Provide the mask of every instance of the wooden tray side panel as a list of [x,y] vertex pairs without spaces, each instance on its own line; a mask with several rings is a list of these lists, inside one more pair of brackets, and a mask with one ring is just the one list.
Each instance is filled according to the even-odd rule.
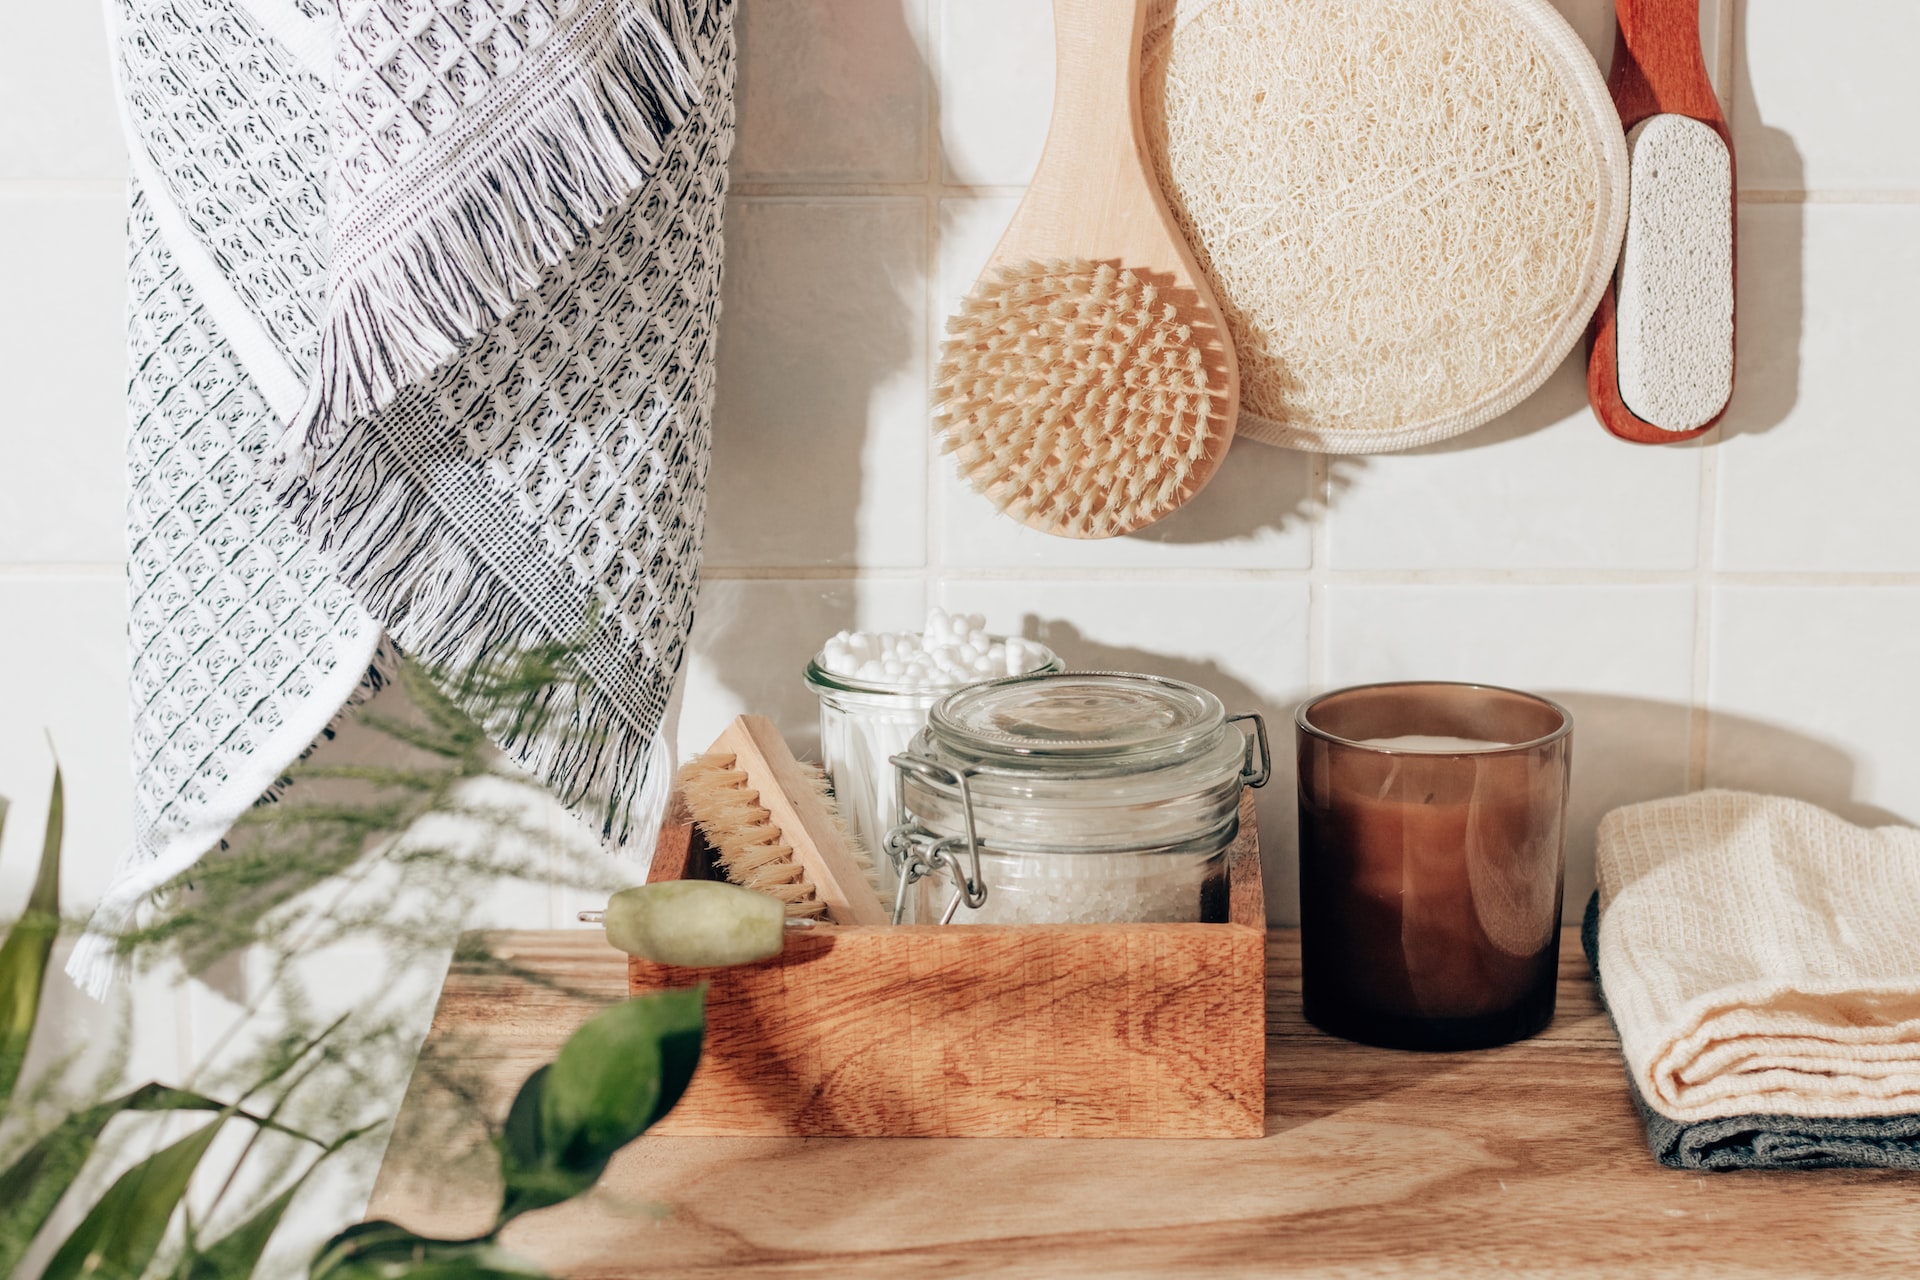
[[[816,927],[793,931],[781,956],[755,965],[699,971],[630,960],[630,989],[636,992],[708,982],[708,1025],[701,1067],[679,1105],[654,1131],[663,1134],[756,1136],[1259,1137],[1264,1133],[1265,937],[1257,842],[1247,802],[1240,838],[1228,855],[1230,923],[1175,925]],[[664,872],[701,873],[704,841],[663,833]]]

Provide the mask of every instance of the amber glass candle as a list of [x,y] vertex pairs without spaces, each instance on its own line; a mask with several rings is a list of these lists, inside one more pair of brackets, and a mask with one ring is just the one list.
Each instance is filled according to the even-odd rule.
[[1423,682],[1373,685],[1332,692],[1302,706],[1297,716],[1303,981],[1306,1018],[1326,1031],[1358,1041],[1398,1048],[1463,1049],[1504,1043],[1536,1033],[1550,1022],[1554,1007],[1572,721],[1558,704],[1525,693],[1481,685]]

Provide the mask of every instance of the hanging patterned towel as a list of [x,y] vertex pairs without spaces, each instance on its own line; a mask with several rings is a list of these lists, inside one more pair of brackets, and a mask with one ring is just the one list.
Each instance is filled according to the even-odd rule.
[[1601,821],[1598,840],[1598,965],[1633,1084],[1653,1110],[1680,1124],[1755,1115],[1840,1119],[1920,1115],[1920,831],[1901,827],[1861,828],[1804,801],[1727,791],[1708,791],[1616,809]]
[[136,837],[70,969],[97,992],[112,976],[111,939],[148,896],[208,851],[350,704],[379,687],[397,648],[454,674],[527,646],[577,645],[577,676],[547,687],[534,716],[503,714],[488,724],[501,747],[620,847],[647,839],[668,778],[661,721],[691,622],[702,528],[733,74],[730,0],[106,0],[131,166],[129,549]]

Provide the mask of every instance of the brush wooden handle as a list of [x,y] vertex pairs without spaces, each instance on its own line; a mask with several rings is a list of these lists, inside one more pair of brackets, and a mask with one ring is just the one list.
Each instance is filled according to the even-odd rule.
[[996,278],[1001,268],[1036,261],[1083,259],[1127,269],[1159,288],[1193,333],[1220,394],[1209,455],[1196,469],[1196,493],[1226,454],[1238,415],[1240,379],[1234,347],[1217,300],[1165,203],[1147,157],[1139,85],[1146,0],[1054,0],[1056,88],[1044,154],[1019,206],[989,260],[982,279]]
[[892,918],[869,883],[834,821],[773,723],[764,716],[744,715],[735,719],[713,744],[713,752],[732,754],[775,825],[779,828],[834,923],[850,925],[889,924]]
[[1195,290],[1213,307],[1213,296],[1166,208],[1146,158],[1138,81],[1145,12],[1145,0],[1055,0],[1056,86],[1044,153],[1019,207],[990,259],[989,270],[1033,259],[1082,257],[1169,276],[1178,287]]
[[[1608,84],[1625,131],[1657,114],[1678,114],[1696,119],[1713,129],[1726,147],[1730,168],[1734,162],[1733,140],[1712,85],[1703,56],[1697,0],[1616,0],[1617,34]],[[1596,416],[1611,434],[1635,443],[1664,444],[1695,438],[1717,425],[1726,408],[1701,426],[1685,431],[1668,431],[1642,419],[1625,404],[1619,391],[1615,287],[1610,283],[1595,314],[1588,372],[1589,401]],[[1735,210],[1730,211],[1730,229],[1737,237],[1737,193]]]

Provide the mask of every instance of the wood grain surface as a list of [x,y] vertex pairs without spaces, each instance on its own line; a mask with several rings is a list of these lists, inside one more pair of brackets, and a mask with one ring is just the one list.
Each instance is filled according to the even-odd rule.
[[[1204,924],[815,927],[789,930],[784,952],[761,963],[711,969],[673,968],[634,958],[628,964],[633,993],[709,983],[707,1032],[700,1071],[660,1133],[719,1136],[792,1135],[847,1137],[1175,1137],[1258,1138],[1263,1133],[1265,912],[1253,794],[1242,794],[1239,833],[1227,854],[1227,922]],[[650,881],[711,875],[712,857],[678,805],[663,828]]]
[[867,881],[846,836],[800,766],[774,723],[766,717],[752,714],[735,717],[708,751],[713,755],[732,755],[735,769],[746,775],[746,787],[756,794],[758,806],[766,811],[826,909],[829,920],[848,925],[886,925],[892,916]]
[[[1657,113],[1689,116],[1711,127],[1725,145],[1731,166],[1735,165],[1733,139],[1707,72],[1702,49],[1697,0],[1616,0],[1617,32],[1608,85],[1626,132]],[[1710,421],[1690,430],[1668,431],[1640,418],[1624,402],[1619,389],[1616,286],[1610,282],[1596,310],[1591,330],[1588,376],[1589,402],[1596,416],[1613,435],[1635,443],[1660,444],[1690,440],[1712,429],[1725,414],[1725,406]],[[1729,226],[1737,237],[1737,175]]]
[[[1681,1173],[1653,1163],[1627,1096],[1616,1041],[1595,997],[1573,930],[1563,937],[1557,1019],[1540,1037],[1496,1050],[1426,1055],[1369,1048],[1326,1037],[1301,1019],[1298,933],[1269,933],[1267,1135],[1260,1140],[711,1138],[647,1136],[623,1151],[589,1197],[524,1218],[507,1232],[507,1246],[558,1275],[582,1277],[1045,1277],[1316,1276],[1727,1277],[1914,1276],[1920,1251],[1920,1176],[1861,1171]],[[492,935],[498,963],[455,962],[372,1198],[369,1215],[444,1234],[483,1230],[499,1194],[484,1140],[519,1085],[595,1009],[626,994],[625,959],[591,930]]]

